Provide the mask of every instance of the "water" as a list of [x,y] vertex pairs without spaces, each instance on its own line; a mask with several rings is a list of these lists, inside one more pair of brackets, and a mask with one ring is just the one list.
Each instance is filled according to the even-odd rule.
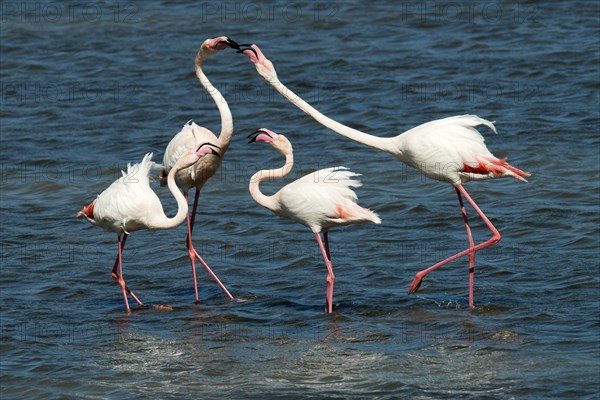
[[[599,386],[599,122],[599,5],[595,2],[359,2],[194,2],[173,6],[157,2],[1,3],[1,165],[2,169],[1,368],[1,398],[285,398],[598,398]],[[390,136],[429,120],[469,112],[496,121],[499,135],[484,131],[489,149],[533,175],[528,185],[510,179],[470,183],[467,189],[504,235],[501,243],[477,254],[474,311],[468,311],[466,258],[429,275],[416,295],[405,294],[415,272],[465,247],[466,239],[454,192],[448,184],[430,181],[390,157],[327,131],[268,88],[245,57],[226,50],[206,62],[205,72],[230,102],[237,131],[220,171],[203,189],[196,238],[198,249],[235,296],[243,301],[229,302],[203,270],[199,275],[201,305],[193,305],[193,287],[184,245],[185,227],[159,233],[135,232],[123,256],[126,279],[145,304],[126,316],[119,290],[109,275],[116,251],[116,236],[75,220],[75,213],[108,185],[129,162],[138,162],[148,150],[159,160],[169,139],[191,118],[218,133],[220,120],[211,98],[200,89],[193,72],[193,59],[202,40],[224,34],[240,42],[257,42],[276,65],[280,79],[327,115],[376,135]],[[331,239],[336,281],[333,315],[323,313],[326,272],[315,243],[307,228],[280,219],[254,204],[247,191],[248,178],[259,168],[280,167],[283,158],[266,146],[246,144],[245,135],[262,126],[287,134],[294,146],[297,163],[293,176],[340,163],[363,174],[364,186],[358,190],[360,203],[379,212],[384,224],[332,230]],[[473,217],[475,240],[485,240],[490,233]],[[157,189],[169,214],[176,206],[166,190]],[[265,185],[263,191],[272,192],[284,182]]]

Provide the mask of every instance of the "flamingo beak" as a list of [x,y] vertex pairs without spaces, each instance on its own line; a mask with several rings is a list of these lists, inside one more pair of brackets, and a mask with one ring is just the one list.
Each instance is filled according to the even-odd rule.
[[250,52],[254,53],[255,57],[258,58],[258,55],[255,49],[251,47],[253,45],[251,44],[241,44],[237,50],[236,53],[239,53],[244,54],[245,51],[252,51]]
[[218,157],[221,157],[221,155],[217,150],[216,152],[215,148],[220,150],[221,148],[218,146],[208,142],[200,144],[196,150],[196,152],[198,152],[206,145],[209,151],[206,152],[206,154],[210,154],[214,155]]
[[219,44],[223,44],[231,48],[238,50],[238,53],[240,49],[240,45],[236,42],[233,40],[229,38],[228,38],[224,41],[220,41]]
[[273,134],[273,136],[271,133],[264,129],[259,129],[247,136],[247,138],[251,138],[250,139],[248,143],[252,143],[258,141],[263,141],[267,143],[273,143],[275,139],[276,141],[277,136]]

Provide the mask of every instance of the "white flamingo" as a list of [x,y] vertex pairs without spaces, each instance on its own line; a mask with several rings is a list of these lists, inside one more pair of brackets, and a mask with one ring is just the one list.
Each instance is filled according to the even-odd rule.
[[[153,164],[152,160],[152,153],[147,153],[140,164],[128,165],[127,173],[122,172],[123,176],[115,181],[92,202],[77,213],[77,219],[86,219],[91,223],[108,231],[118,233],[118,254],[112,271],[112,275],[121,287],[127,312],[131,312],[128,301],[127,292],[139,305],[143,304],[134,293],[129,290],[125,283],[122,266],[122,254],[127,237],[132,232],[145,229],[152,230],[159,230],[172,229],[182,224],[188,214],[188,205],[186,199],[175,184],[175,174],[180,170],[188,167],[207,155],[220,156],[212,147],[218,147],[208,143],[200,144],[195,150],[185,152],[168,174],[167,181],[168,187],[178,203],[178,210],[175,216],[171,218],[166,216],[159,198],[151,188],[149,182],[150,171]],[[117,266],[119,270],[117,275]]]
[[[233,120],[230,110],[226,101],[219,91],[212,85],[202,70],[202,65],[205,58],[227,48],[239,49],[239,45],[224,35],[213,39],[208,39],[203,42],[196,56],[195,63],[195,71],[201,85],[210,95],[214,101],[219,111],[221,119],[221,131],[218,138],[209,130],[191,121],[185,124],[180,132],[173,137],[166,148],[163,160],[164,171],[161,175],[163,178],[176,163],[181,155],[199,143],[209,142],[218,144],[222,156],[226,152],[230,144],[233,132]],[[186,244],[191,264],[194,284],[195,302],[199,302],[196,272],[196,258],[217,283],[229,299],[234,298],[216,275],[198,253],[193,244],[192,235],[198,204],[200,191],[208,179],[214,175],[221,164],[222,157],[203,157],[195,164],[178,172],[175,178],[177,185],[183,190],[186,200],[190,189],[195,187],[195,195],[191,215],[187,219],[187,235]]]
[[[476,251],[497,243],[502,236],[464,189],[463,184],[467,181],[510,177],[526,182],[525,178],[529,173],[513,167],[506,162],[506,158],[498,159],[485,146],[483,136],[474,128],[479,125],[485,125],[496,133],[493,123],[473,115],[454,116],[425,123],[393,137],[379,137],[367,134],[342,124],[322,114],[294,93],[279,81],[273,63],[266,58],[258,46],[252,45],[237,51],[247,55],[254,64],[258,73],[282,95],[297,107],[315,119],[319,123],[341,135],[363,144],[391,154],[403,162],[413,167],[429,178],[450,183],[455,187],[466,229],[470,247],[417,273],[409,289],[409,294],[416,293],[426,275],[453,260],[468,255],[470,260],[469,277],[469,307],[473,309],[474,260]],[[474,244],[463,202],[463,195],[492,232],[491,238],[479,244]]]
[[[262,142],[269,143],[286,158],[285,165],[279,169],[258,171],[251,177],[249,187],[250,194],[257,203],[282,217],[294,220],[308,227],[314,233],[327,268],[326,312],[331,313],[333,306],[332,300],[333,296],[334,276],[329,248],[328,233],[329,229],[334,227],[352,224],[373,222],[378,224],[382,222],[377,214],[358,205],[356,193],[350,188],[361,186],[361,182],[355,178],[359,175],[348,170],[344,167],[336,167],[319,170],[305,176],[285,186],[272,196],[264,195],[260,190],[259,185],[263,180],[280,178],[286,176],[292,169],[294,160],[292,146],[286,137],[264,128],[252,133],[250,142]],[[323,231],[323,240],[320,238]]]

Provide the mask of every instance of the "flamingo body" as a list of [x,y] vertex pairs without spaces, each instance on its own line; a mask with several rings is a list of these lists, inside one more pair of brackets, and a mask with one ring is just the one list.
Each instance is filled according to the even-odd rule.
[[139,230],[155,228],[156,216],[164,213],[160,200],[150,186],[149,178],[152,165],[152,153],[147,153],[139,164],[128,164],[126,172],[122,170],[122,176],[115,181],[99,195],[91,205],[92,210],[86,210],[83,214],[89,222],[104,229],[118,234],[129,233]]
[[278,215],[298,222],[310,228],[313,233],[319,233],[334,227],[357,223],[365,223],[369,222],[380,223],[381,221],[375,213],[358,205],[356,193],[351,189],[361,187],[361,182],[355,178],[361,175],[339,166],[319,170],[305,176],[285,186],[274,195],[279,204]]
[[523,177],[530,175],[511,166],[504,160],[498,159],[489,151],[484,142],[484,138],[475,127],[481,125],[487,126],[496,134],[496,129],[492,122],[473,115],[462,115],[449,117],[428,122],[413,128],[395,137],[388,138],[392,145],[385,149],[400,160],[416,169],[429,178],[450,183],[454,185],[474,180],[491,179],[503,177],[511,177],[526,181]]

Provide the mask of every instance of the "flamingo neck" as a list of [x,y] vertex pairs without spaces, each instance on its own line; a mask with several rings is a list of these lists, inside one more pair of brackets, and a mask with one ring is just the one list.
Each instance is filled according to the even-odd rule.
[[234,128],[232,115],[227,102],[218,89],[212,85],[202,69],[202,64],[207,55],[202,47],[195,58],[195,73],[203,88],[209,93],[216,105],[219,111],[221,119],[221,131],[219,137],[219,145],[223,153],[225,152],[230,144],[232,137]]
[[175,176],[179,170],[183,169],[181,166],[176,164],[170,171],[167,178],[167,184],[168,188],[176,200],[178,206],[178,210],[175,216],[171,218],[167,217],[166,214],[151,216],[153,218],[149,224],[148,228],[152,230],[157,230],[172,229],[179,226],[186,220],[188,213],[188,204],[186,199],[177,186],[175,182]]
[[259,186],[262,181],[268,179],[276,179],[284,177],[292,170],[294,161],[292,151],[285,153],[286,160],[285,164],[281,168],[268,170],[261,170],[257,172],[250,178],[249,191],[252,197],[257,203],[266,208],[277,213],[281,208],[278,201],[278,194],[270,196],[264,195],[260,190]]
[[294,105],[313,118],[322,125],[330,129],[343,136],[360,143],[383,151],[392,152],[393,148],[392,138],[380,137],[370,135],[358,130],[342,124],[324,115],[288,88],[275,76],[269,77],[262,77],[270,84],[283,96],[287,99]]

